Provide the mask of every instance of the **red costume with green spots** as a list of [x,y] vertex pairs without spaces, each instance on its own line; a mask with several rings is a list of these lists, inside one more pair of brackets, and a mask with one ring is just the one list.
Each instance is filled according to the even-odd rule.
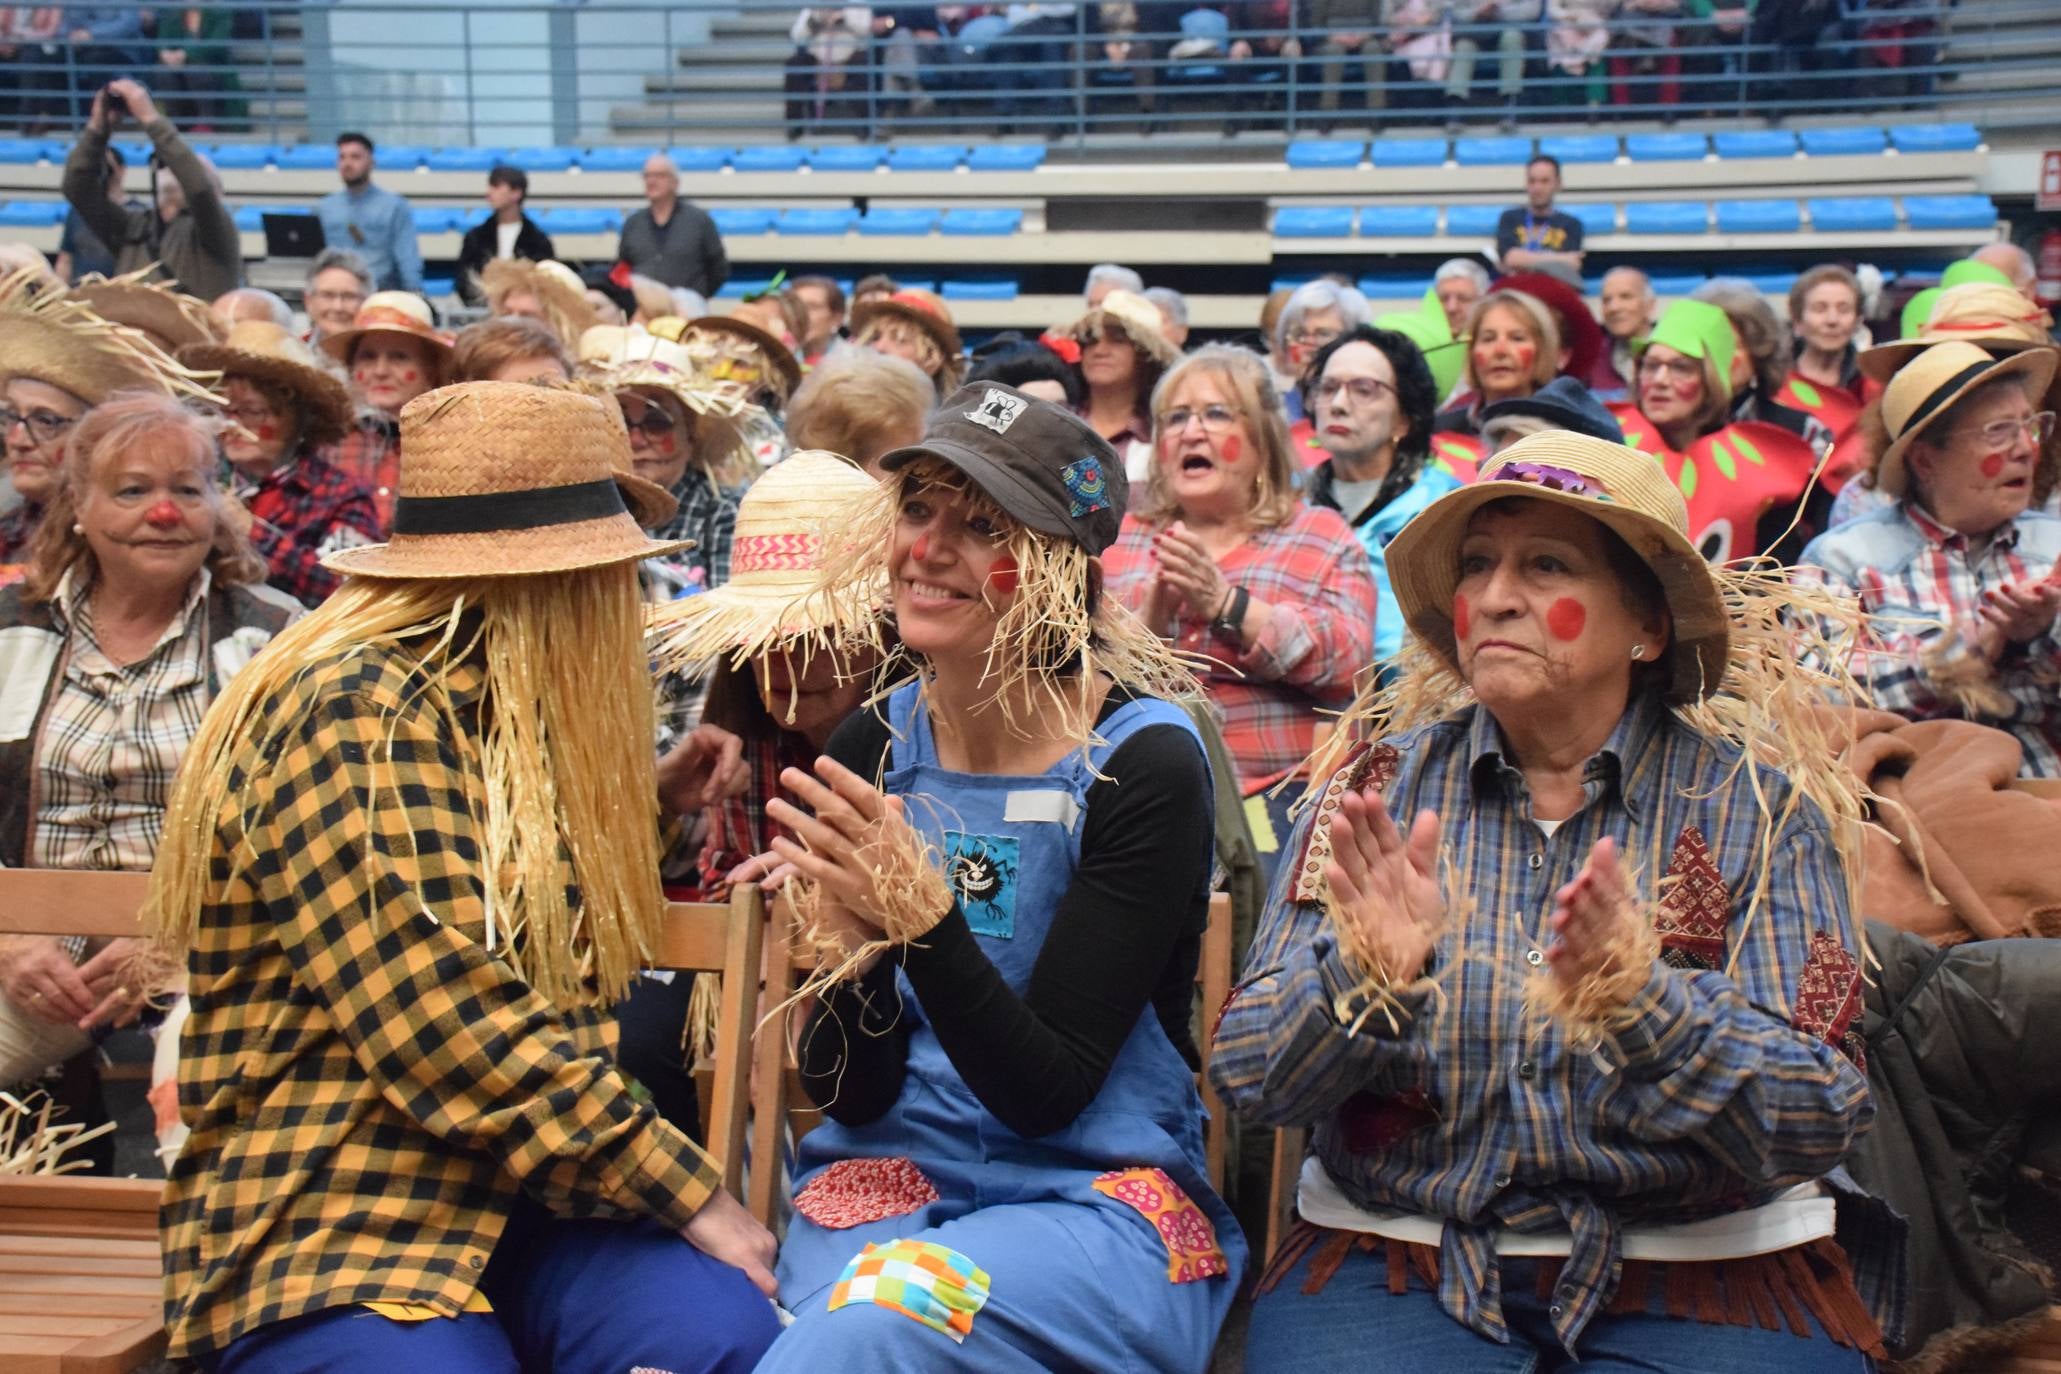
[[1685,452],[1671,448],[1656,428],[1631,402],[1614,402],[1609,407],[1623,429],[1627,445],[1656,456],[1681,491],[1688,508],[1691,540],[1710,562],[1722,562],[1759,553],[1757,530],[1761,518],[1774,508],[1793,509],[1803,497],[1818,459],[1803,439],[1774,425],[1755,421],[1735,422],[1696,440]]

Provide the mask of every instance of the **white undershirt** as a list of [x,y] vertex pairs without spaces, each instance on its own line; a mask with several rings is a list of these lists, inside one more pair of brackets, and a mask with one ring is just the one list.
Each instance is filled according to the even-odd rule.
[[512,257],[517,239],[521,231],[522,224],[519,220],[513,223],[496,222],[496,237],[497,241],[496,258],[507,259]]

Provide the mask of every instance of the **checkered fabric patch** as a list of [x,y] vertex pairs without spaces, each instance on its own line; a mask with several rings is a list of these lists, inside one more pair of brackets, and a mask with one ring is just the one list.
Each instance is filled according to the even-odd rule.
[[933,1243],[904,1239],[881,1245],[870,1244],[849,1263],[832,1290],[827,1310],[867,1303],[890,1308],[963,1344],[972,1327],[973,1318],[989,1298],[989,1275],[967,1257],[947,1247]]

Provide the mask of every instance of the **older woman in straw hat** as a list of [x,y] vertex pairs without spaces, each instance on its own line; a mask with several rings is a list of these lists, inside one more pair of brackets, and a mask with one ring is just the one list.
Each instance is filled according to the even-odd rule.
[[[291,599],[258,585],[266,572],[215,482],[217,423],[165,395],[136,392],[109,399],[73,427],[25,583],[0,590],[0,643],[7,645],[0,680],[0,866],[148,870],[166,826],[165,795],[210,702],[265,643],[300,612]],[[124,975],[135,941],[96,942],[20,937],[0,942],[0,1084],[10,1084],[88,1047],[95,1029],[132,1018],[149,988]]]
[[965,371],[962,341],[948,306],[937,295],[921,288],[902,287],[883,299],[867,301],[855,307],[850,318],[852,343],[914,363],[929,376],[939,395],[948,394],[957,387]]
[[778,416],[802,379],[801,364],[783,342],[749,319],[712,315],[694,319],[681,326],[676,341],[686,348],[708,381],[734,383],[745,388],[748,399],[771,415]]
[[44,290],[36,274],[20,272],[0,279],[0,426],[8,477],[22,504],[0,516],[0,565],[20,564],[57,488],[66,435],[94,407],[121,390],[139,389],[198,399],[214,399],[199,380],[139,332],[117,326],[93,312],[84,302]]
[[250,537],[269,567],[271,584],[309,606],[319,605],[341,582],[321,561],[328,553],[378,540],[384,532],[370,492],[328,460],[323,452],[347,433],[353,416],[348,392],[288,330],[267,321],[236,324],[222,343],[190,346],[180,356],[191,367],[220,373],[231,426],[223,433],[221,450],[233,473],[239,498],[251,517]]
[[2020,739],[2028,776],[2061,777],[2061,699],[2054,686],[2061,664],[2055,617],[2061,606],[2061,519],[2030,508],[2036,471],[2056,418],[2041,402],[2056,374],[2056,352],[2031,348],[2000,358],[1975,344],[1956,341],[1927,347],[1892,376],[1879,407],[1884,440],[1875,462],[1874,482],[1895,504],[1822,535],[1805,550],[1797,578],[1857,597],[1869,623],[1852,665],[1878,707],[1917,719],[1961,716],[2006,729]]
[[804,806],[769,802],[776,854],[805,880],[796,895],[820,950],[816,1005],[798,1039],[804,1085],[830,1119],[800,1144],[794,1217],[779,1259],[783,1302],[797,1317],[760,1366],[766,1374],[821,1370],[1205,1369],[1245,1259],[1237,1224],[1209,1184],[1193,1070],[1192,984],[1211,875],[1211,787],[1206,760],[1180,699],[1193,681],[1162,644],[1101,590],[1096,558],[1115,538],[1127,488],[1114,450],[1075,415],[992,382],[961,388],[942,405],[920,444],[887,456],[884,487],[837,530],[818,586],[827,594],[887,583],[900,656],[918,675],[837,729],[813,773],[789,768],[781,780]]
[[452,349],[448,340],[439,332],[427,302],[410,292],[377,292],[366,300],[348,329],[324,334],[321,350],[346,367],[361,408],[352,429],[338,444],[333,457],[338,467],[370,490],[380,514],[381,530],[390,529],[401,460],[400,412],[410,401],[450,379]]
[[[162,1218],[171,1357],[246,1369],[351,1368],[748,1371],[774,1334],[772,1238],[723,1189],[719,1165],[637,1099],[611,1058],[605,1016],[656,942],[661,911],[650,682],[634,565],[668,547],[644,536],[614,477],[624,439],[601,400],[528,384],[468,383],[414,401],[402,413],[406,463],[390,542],[330,555],[345,585],[243,672],[209,713],[177,783],[146,917],[162,947],[185,955],[192,1009],[178,1083],[193,1132],[170,1172]],[[292,1045],[292,1055],[250,1055],[237,1045]]]
[[599,322],[592,305],[588,302],[585,285],[571,269],[555,261],[534,262],[512,258],[491,260],[481,272],[480,282],[491,316],[518,316],[540,320],[556,334],[568,349],[575,348],[583,334]]
[[1692,544],[1682,496],[1648,455],[1590,437],[1552,431],[1523,438],[1404,528],[1390,548],[1396,594],[1420,655],[1393,687],[1355,703],[1326,751],[1241,985],[1218,1026],[1211,1075],[1249,1120],[1315,1128],[1297,1196],[1300,1219],[1261,1285],[1249,1342],[1267,1371],[1334,1370],[1342,1350],[1368,1370],[1516,1369],[1579,1356],[1600,1366],[1863,1371],[1880,1344],[1831,1233],[1835,1203],[1819,1186],[1871,1119],[1860,1055],[1861,962],[1850,902],[1861,804],[1814,707],[1835,680],[1795,664],[1781,610],[1798,595],[1768,578],[1711,569]]
[[1075,410],[1124,457],[1128,479],[1139,482],[1147,475],[1151,462],[1151,399],[1161,378],[1181,354],[1162,334],[1158,309],[1140,295],[1119,289],[1111,292],[1060,333],[1080,346],[1078,369],[1087,395]]

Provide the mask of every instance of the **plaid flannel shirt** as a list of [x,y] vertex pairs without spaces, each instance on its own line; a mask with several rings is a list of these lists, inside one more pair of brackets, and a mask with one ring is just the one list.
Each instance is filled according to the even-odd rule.
[[[2029,510],[1980,541],[1947,528],[1914,503],[1906,499],[1817,537],[1805,550],[1792,576],[1800,585],[1823,586],[1858,597],[1868,621],[1849,665],[1877,707],[1917,720],[1962,716],[1964,707],[1934,686],[1934,664],[1976,652],[1971,641],[1984,593],[2007,582],[2048,577],[2061,557],[2061,519]],[[2024,746],[2024,774],[2041,778],[2061,775],[2061,639],[2052,628],[2029,643],[2009,646],[1992,677],[2011,703],[2008,714],[1980,721],[2011,732]]]
[[371,494],[365,486],[316,453],[305,451],[252,482],[238,474],[238,494],[254,518],[250,538],[271,570],[270,583],[310,607],[317,606],[339,587],[342,576],[323,567],[320,561],[326,554],[384,539],[385,524]]
[[690,465],[670,491],[679,503],[675,518],[650,533],[657,540],[694,539],[695,549],[643,560],[644,577],[651,592],[650,599],[662,601],[720,586],[728,581],[738,502],[744,489],[726,490],[717,486],[704,470]]
[[[1549,1317],[1569,1349],[1620,1278],[1622,1222],[1677,1220],[1750,1206],[1833,1170],[1873,1115],[1864,1075],[1840,1051],[1858,1049],[1862,992],[1848,892],[1823,817],[1807,803],[1763,851],[1753,780],[1733,774],[1739,756],[1689,729],[1649,695],[1635,702],[1585,770],[1583,808],[1545,835],[1491,717],[1479,705],[1356,754],[1299,820],[1240,983],[1219,1020],[1210,1071],[1235,1110],[1262,1124],[1312,1124],[1314,1153],[1355,1204],[1444,1218],[1439,1300],[1459,1322],[1506,1342],[1494,1231],[1567,1227],[1573,1243]],[[1429,971],[1443,985],[1443,1006],[1421,985],[1400,990],[1399,1029],[1376,1009],[1355,1032],[1358,983],[1323,908],[1320,874],[1330,852],[1327,824],[1345,785],[1381,785],[1389,811],[1404,818],[1428,807],[1444,818],[1451,909],[1472,911],[1437,944]],[[1663,954],[1623,1024],[1591,1050],[1573,1047],[1563,1029],[1526,1005],[1524,982],[1542,964],[1553,900],[1602,837],[1611,835],[1647,893],[1662,887]],[[1757,782],[1778,815],[1791,788],[1764,769]],[[1766,904],[1748,920],[1746,900],[1765,861]]]
[[[216,887],[188,960],[192,1011],[180,1044],[179,1107],[193,1134],[171,1169],[161,1215],[170,1352],[177,1359],[218,1351],[250,1330],[320,1309],[378,1301],[419,1304],[447,1316],[466,1310],[519,1190],[564,1215],[645,1214],[680,1227],[721,1184],[715,1165],[680,1132],[637,1103],[611,1061],[614,1018],[553,1006],[485,948],[480,866],[479,667],[461,664],[448,675],[449,716],[429,701],[422,672],[404,650],[371,648],[319,661],[256,710],[214,827]],[[388,757],[405,782],[386,786]]]
[[785,794],[778,779],[787,766],[809,771],[817,754],[805,737],[792,730],[776,729],[770,737],[746,738],[744,750],[750,778],[746,791],[707,809],[709,826],[698,861],[701,900],[721,900],[729,891],[727,875],[746,860],[766,851],[775,835],[788,835],[786,828],[769,824],[764,810],[767,800]]
[[[1205,692],[1222,719],[1225,745],[1239,772],[1242,794],[1251,796],[1294,772],[1312,750],[1318,708],[1338,708],[1351,701],[1356,673],[1372,662],[1378,596],[1366,550],[1338,512],[1299,503],[1290,519],[1279,527],[1257,530],[1218,561],[1225,579],[1271,609],[1271,620],[1254,644],[1244,646],[1185,609],[1172,628],[1176,648],[1214,660],[1201,676]],[[1148,601],[1157,566],[1150,545],[1159,528],[1126,516],[1117,542],[1101,555],[1108,593],[1140,613]]]
[[391,529],[394,505],[398,494],[401,456],[398,420],[380,413],[360,413],[351,431],[323,454],[328,461],[348,478],[369,492],[376,512],[379,537],[384,538]]

